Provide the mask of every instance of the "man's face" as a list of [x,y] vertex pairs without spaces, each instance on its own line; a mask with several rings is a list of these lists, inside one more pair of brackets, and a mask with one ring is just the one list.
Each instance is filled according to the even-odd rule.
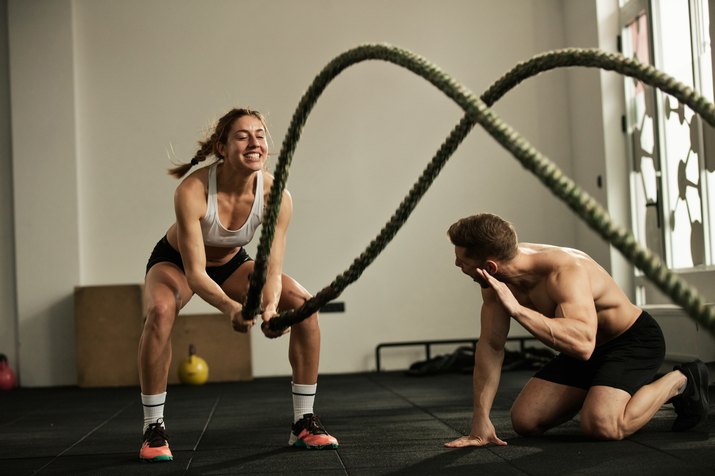
[[488,287],[488,284],[479,275],[476,270],[483,267],[485,265],[471,258],[466,255],[466,248],[458,246],[455,246],[455,265],[465,274],[469,276],[483,287]]

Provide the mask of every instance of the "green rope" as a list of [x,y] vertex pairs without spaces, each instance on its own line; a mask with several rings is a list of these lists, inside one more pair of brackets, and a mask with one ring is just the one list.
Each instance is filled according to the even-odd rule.
[[337,297],[350,284],[355,281],[385,247],[405,222],[448,159],[475,125],[479,124],[594,230],[617,249],[677,304],[684,308],[693,319],[715,334],[715,316],[696,290],[670,271],[658,257],[638,244],[632,234],[613,223],[606,210],[560,170],[555,164],[536,150],[488,107],[524,80],[551,69],[574,66],[600,68],[630,76],[670,94],[689,107],[711,125],[715,127],[715,106],[688,87],[656,69],[619,55],[592,49],[567,49],[545,53],[519,64],[497,81],[479,98],[428,61],[410,51],[387,45],[363,45],[336,56],[316,77],[299,102],[284,140],[274,174],[274,181],[265,210],[263,228],[258,247],[254,271],[251,278],[244,316],[250,318],[259,312],[261,290],[265,282],[267,263],[282,195],[294,151],[310,112],[327,85],[348,66],[367,60],[383,60],[405,68],[427,80],[460,106],[466,114],[450,134],[388,222],[345,272],[297,309],[284,312],[270,321],[271,330],[283,329],[306,318]]

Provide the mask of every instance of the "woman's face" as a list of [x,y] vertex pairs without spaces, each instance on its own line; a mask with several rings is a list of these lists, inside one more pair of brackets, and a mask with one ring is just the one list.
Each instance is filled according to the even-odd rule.
[[220,144],[219,152],[221,153],[225,161],[229,162],[238,167],[246,168],[252,171],[262,170],[267,156],[267,132],[261,120],[251,115],[245,115],[235,120],[226,139],[226,144]]

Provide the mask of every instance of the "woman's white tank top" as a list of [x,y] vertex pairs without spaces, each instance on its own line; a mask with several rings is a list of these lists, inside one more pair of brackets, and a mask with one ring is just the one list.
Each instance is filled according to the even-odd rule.
[[253,206],[245,223],[238,230],[229,230],[220,223],[217,202],[217,180],[216,173],[218,162],[209,166],[208,180],[207,210],[205,216],[200,220],[205,246],[226,247],[232,248],[244,246],[250,242],[260,224],[264,201],[263,184],[264,180],[263,173],[259,172],[257,176]]

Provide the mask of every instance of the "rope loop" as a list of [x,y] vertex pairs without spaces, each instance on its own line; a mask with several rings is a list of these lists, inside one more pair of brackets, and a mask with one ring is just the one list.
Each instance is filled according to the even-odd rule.
[[272,330],[284,329],[307,318],[329,302],[337,298],[347,286],[359,278],[362,273],[378,256],[400,229],[450,157],[477,123],[483,128],[597,233],[617,249],[650,280],[695,320],[715,336],[715,314],[695,289],[669,270],[656,254],[639,245],[632,234],[614,223],[604,208],[512,128],[500,119],[490,106],[523,81],[549,70],[565,67],[586,67],[612,71],[638,80],[670,95],[689,107],[709,124],[715,128],[715,106],[692,89],[657,69],[621,55],[594,49],[570,48],[543,53],[517,65],[494,83],[479,97],[421,56],[404,49],[384,44],[365,44],[349,50],[337,56],[324,67],[303,95],[295,111],[283,142],[274,174],[274,181],[268,199],[254,267],[243,312],[244,318],[249,319],[259,313],[261,291],[265,282],[269,255],[279,209],[293,155],[308,117],[321,94],[332,80],[350,66],[367,60],[381,60],[400,66],[424,78],[462,108],[465,114],[445,140],[390,219],[349,268],[299,308],[284,312],[269,321]]

